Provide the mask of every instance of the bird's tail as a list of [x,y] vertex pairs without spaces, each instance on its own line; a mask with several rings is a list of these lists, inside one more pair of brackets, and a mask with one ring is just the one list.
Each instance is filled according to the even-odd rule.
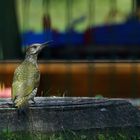
[[26,108],[26,107],[28,104],[28,97],[21,97],[23,98],[19,98],[14,101],[15,107],[17,107],[19,109]]

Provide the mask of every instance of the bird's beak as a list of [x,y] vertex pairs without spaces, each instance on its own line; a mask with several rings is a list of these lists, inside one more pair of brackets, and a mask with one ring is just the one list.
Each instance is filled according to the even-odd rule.
[[41,44],[40,48],[41,50],[46,47],[52,45],[53,41],[54,40],[49,40],[51,41],[48,41],[44,43]]

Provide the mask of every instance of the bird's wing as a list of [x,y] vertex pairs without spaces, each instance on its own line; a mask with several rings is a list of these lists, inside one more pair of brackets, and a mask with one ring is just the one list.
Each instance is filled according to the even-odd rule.
[[28,96],[33,90],[34,88],[38,87],[39,82],[40,78],[40,74],[38,70],[35,65],[34,65],[30,63],[24,63],[18,67],[15,72],[14,75],[12,87],[12,96],[13,100],[16,100],[14,99],[18,97],[20,98]]

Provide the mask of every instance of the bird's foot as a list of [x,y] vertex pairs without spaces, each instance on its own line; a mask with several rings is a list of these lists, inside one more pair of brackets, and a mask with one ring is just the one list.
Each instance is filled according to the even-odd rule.
[[33,97],[32,99],[31,99],[33,103],[31,104],[36,104],[35,100],[34,99]]

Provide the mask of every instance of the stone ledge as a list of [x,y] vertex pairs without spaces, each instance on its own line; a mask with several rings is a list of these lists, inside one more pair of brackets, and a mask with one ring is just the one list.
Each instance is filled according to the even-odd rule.
[[0,99],[0,131],[6,128],[10,129],[12,131],[35,131],[50,132],[68,130],[89,130],[111,128],[127,128],[125,127],[140,129],[140,111],[129,102],[127,100],[119,99],[109,99],[105,98],[101,99],[97,99],[90,97],[35,97],[36,104],[32,104],[30,103],[29,108],[26,115],[18,115],[17,109],[12,107],[11,99]]

